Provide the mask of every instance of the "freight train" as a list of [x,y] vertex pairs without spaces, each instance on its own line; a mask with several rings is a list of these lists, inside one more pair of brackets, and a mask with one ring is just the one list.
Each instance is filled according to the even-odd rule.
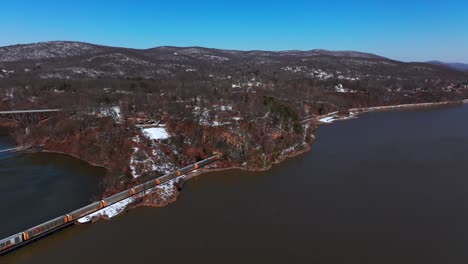
[[163,183],[202,167],[219,159],[221,155],[217,154],[213,156],[188,166],[182,168],[175,172],[170,173],[136,186],[132,188],[103,199],[103,200],[96,202],[44,223],[4,239],[0,240],[0,255],[20,245],[24,242],[27,242],[49,233],[57,230],[75,222],[78,219],[82,217],[95,212],[105,207],[125,199]]

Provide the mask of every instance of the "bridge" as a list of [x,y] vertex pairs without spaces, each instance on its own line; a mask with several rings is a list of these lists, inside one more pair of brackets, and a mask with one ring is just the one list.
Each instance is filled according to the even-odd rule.
[[64,228],[74,224],[77,220],[118,202],[136,195],[144,194],[148,191],[159,185],[174,179],[212,163],[220,159],[220,154],[215,154],[215,155],[195,163],[182,168],[174,172],[153,179],[129,189],[83,207],[26,230],[15,234],[9,237],[0,240],[0,255],[3,255],[17,248],[25,245],[30,242],[38,239]]
[[33,124],[48,118],[53,114],[62,111],[61,109],[38,109],[34,110],[26,110],[4,111],[0,111],[0,119],[10,120],[15,122],[25,127],[27,127]]
[[13,153],[22,151],[27,150],[32,148],[32,146],[28,145],[24,146],[21,146],[13,148],[6,149],[0,150],[0,154],[9,153]]

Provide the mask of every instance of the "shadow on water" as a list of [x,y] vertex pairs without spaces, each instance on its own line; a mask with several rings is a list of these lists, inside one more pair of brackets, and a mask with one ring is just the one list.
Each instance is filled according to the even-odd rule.
[[15,158],[15,155],[14,154],[6,153],[0,153],[0,163],[2,162],[6,162],[11,159]]
[[[10,129],[4,127],[0,127],[0,151],[12,148],[15,146],[14,142],[10,136]],[[5,152],[0,152],[0,162],[13,158],[15,156],[13,153]]]

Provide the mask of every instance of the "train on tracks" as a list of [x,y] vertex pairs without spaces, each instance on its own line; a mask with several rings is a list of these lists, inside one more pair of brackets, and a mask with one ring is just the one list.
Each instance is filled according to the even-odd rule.
[[67,214],[58,217],[49,221],[8,237],[4,239],[0,240],[0,255],[4,254],[25,243],[60,229],[73,223],[80,218],[95,212],[108,206],[137,194],[173,179],[188,173],[192,171],[207,165],[219,159],[221,155],[217,154],[216,155],[182,168],[176,171],[146,182],[124,191],[103,199],[99,201],[78,209]]

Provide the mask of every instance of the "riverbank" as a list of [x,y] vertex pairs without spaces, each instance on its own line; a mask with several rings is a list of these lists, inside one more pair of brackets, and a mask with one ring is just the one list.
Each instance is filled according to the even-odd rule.
[[355,108],[349,109],[349,112],[357,113],[361,113],[379,111],[384,111],[400,109],[422,108],[438,106],[456,105],[460,104],[464,104],[468,103],[468,100],[463,100],[459,101],[451,101],[441,102],[427,103],[405,104],[397,105],[381,106],[373,107],[359,108]]
[[105,169],[108,173],[109,169],[106,165],[90,161],[91,160],[87,160],[87,159],[72,153],[52,150],[45,149],[41,149],[41,150],[37,152],[44,153],[50,153],[64,155],[70,156],[85,162],[90,165],[94,167]]
[[181,187],[187,181],[196,177],[200,176],[205,173],[220,171],[229,171],[238,169],[251,172],[260,171],[268,171],[274,164],[278,164],[289,158],[297,156],[309,151],[312,148],[307,144],[303,144],[300,149],[295,150],[291,150],[282,154],[279,158],[270,163],[268,167],[266,167],[255,169],[238,166],[233,166],[222,168],[217,167],[215,163],[206,167],[198,169],[186,175],[183,175],[153,188],[144,193],[125,199],[87,216],[79,219],[78,223],[83,224],[97,221],[101,219],[107,220],[133,209],[140,207],[163,207],[168,205],[177,201],[181,190],[176,187],[176,183]]
[[[338,121],[348,120],[358,118],[359,114],[367,113],[369,112],[386,111],[408,109],[427,108],[441,106],[452,106],[464,104],[468,104],[468,98],[467,100],[442,102],[426,103],[408,104],[384,106],[360,108],[353,108],[348,110],[350,114],[346,115],[339,115],[338,111],[315,117],[313,120],[317,121],[319,125],[315,129],[319,127],[322,124],[329,124]],[[312,150],[312,146],[304,143],[304,149],[297,150],[289,152],[287,154],[280,156],[281,158],[275,160],[269,165],[263,168],[252,169],[244,167],[236,166],[224,168],[210,169],[211,168],[204,169],[192,176],[187,178],[187,180],[200,175],[206,172],[214,172],[232,170],[240,170],[254,172],[269,171],[274,164],[278,164],[289,158],[292,158],[308,152]],[[315,134],[312,135],[314,142],[315,140]]]
[[428,103],[404,104],[400,105],[378,106],[374,107],[352,108],[347,110],[349,115],[342,115],[337,111],[329,113],[319,116],[317,116],[316,120],[323,124],[332,123],[336,121],[345,120],[356,118],[361,114],[364,113],[383,111],[401,110],[410,109],[426,108],[442,106],[450,106],[466,104],[468,103],[468,98],[467,100]]
[[305,144],[302,149],[294,151],[289,152],[286,154],[282,155],[280,159],[277,159],[271,162],[268,166],[260,168],[249,168],[241,166],[235,166],[220,168],[205,168],[199,169],[193,172],[184,179],[186,181],[202,175],[202,174],[207,173],[227,171],[234,170],[239,170],[249,172],[262,172],[270,170],[274,165],[279,164],[290,158],[292,158],[303,154],[309,152],[312,148],[309,144]]

